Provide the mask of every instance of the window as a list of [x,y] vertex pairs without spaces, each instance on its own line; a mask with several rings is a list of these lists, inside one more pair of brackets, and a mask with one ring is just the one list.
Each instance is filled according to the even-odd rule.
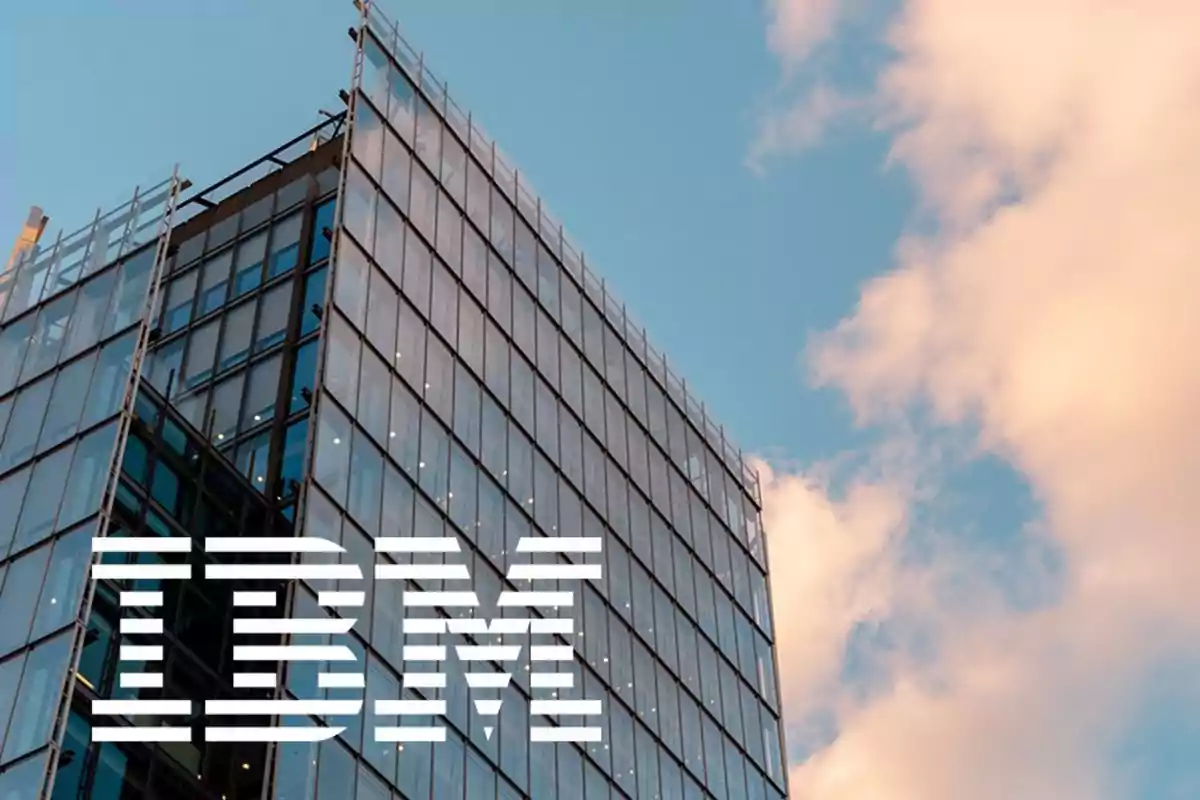
[[63,495],[64,483],[63,476],[68,474],[74,449],[74,445],[68,445],[41,460],[34,466],[21,514],[13,550],[20,550],[49,536],[55,528],[55,519]]
[[66,336],[67,328],[76,296],[74,291],[60,297],[44,307],[37,315],[37,322],[29,344],[29,351],[26,356],[20,380],[24,382],[42,373],[56,365]]
[[182,386],[191,389],[212,377],[218,338],[220,320],[213,320],[194,330],[190,337],[182,377]]
[[34,320],[31,316],[0,330],[0,394],[6,393],[16,385],[21,365],[26,354],[30,338],[32,336]]
[[260,352],[284,340],[291,306],[291,285],[283,284],[272,289],[260,296],[257,335],[255,341],[255,353]]
[[454,431],[464,441],[471,452],[478,454],[480,450],[480,424],[481,390],[477,382],[460,362],[455,364],[454,417]]
[[306,276],[305,281],[303,314],[300,333],[302,337],[319,329],[321,317],[325,304],[325,286],[327,274],[327,269],[323,268],[313,272]]
[[328,350],[325,362],[325,384],[329,391],[346,407],[354,410],[356,406],[359,372],[360,340],[353,330],[339,314],[334,314],[328,326]]
[[[330,256],[331,240],[324,231],[328,230],[332,235],[336,208],[335,200],[331,199],[321,204],[315,209],[310,239],[309,264],[316,264]],[[295,228],[295,238],[299,238],[299,216],[293,216],[275,229],[275,241],[280,242],[286,241],[291,235],[291,228]],[[287,260],[272,258],[272,277],[287,271],[292,267],[284,268]],[[277,267],[281,270],[276,272]]]
[[234,297],[240,296],[258,287],[261,283],[267,238],[265,231],[240,242],[237,249],[234,265]]
[[620,704],[612,704],[608,711],[610,717],[613,766],[613,776],[619,786],[630,796],[636,796],[634,732],[633,720]]
[[490,208],[490,184],[486,174],[473,159],[468,159],[467,166],[467,185],[466,208],[469,216],[486,238],[489,230]]
[[314,475],[317,480],[339,504],[345,504],[347,488],[347,472],[349,461],[351,426],[348,418],[331,403],[325,402],[321,404],[318,426]]
[[226,302],[228,291],[228,285],[233,249],[227,249],[220,254],[209,260],[203,265],[197,316],[203,316],[218,309]]
[[268,359],[255,364],[249,374],[249,382],[246,398],[245,413],[242,423],[242,429],[249,429],[268,421],[274,417],[282,359],[282,355],[276,354]]
[[421,409],[421,437],[419,471],[419,483],[443,510],[445,509],[448,490],[449,437],[446,431],[427,409]]
[[211,408],[209,412],[212,427],[211,434],[212,441],[219,446],[235,437],[238,427],[240,405],[242,401],[242,391],[245,372],[219,383],[214,390]]
[[17,692],[8,731],[0,761],[11,761],[45,744],[49,739],[58,710],[62,685],[74,633],[69,631],[40,645],[28,654],[20,688]]
[[481,301],[487,301],[488,248],[482,239],[472,226],[463,225],[462,264],[462,276],[464,284],[473,295]]
[[398,309],[397,332],[395,351],[395,367],[408,384],[419,392],[424,392],[425,373],[426,327],[409,303],[401,302]]
[[509,400],[510,376],[510,349],[508,341],[504,338],[499,329],[488,320],[485,330],[485,358],[484,373],[487,386],[499,399],[502,404],[507,404]]
[[501,408],[488,396],[482,396],[481,450],[481,460],[485,467],[499,480],[504,481],[507,474],[507,420]]
[[386,443],[388,439],[390,402],[391,374],[384,362],[368,349],[363,352],[359,386],[359,392],[357,420],[377,442]]
[[389,453],[408,474],[415,476],[419,467],[420,404],[416,397],[403,383],[394,379],[391,395],[391,415],[388,442]]
[[[383,465],[382,454],[377,447],[366,438],[361,431],[355,429],[353,433],[353,446],[351,451],[349,485],[349,496],[347,508],[355,519],[372,538],[378,536],[382,497]],[[368,577],[369,569],[363,576]]]
[[426,241],[435,242],[435,223],[436,215],[437,191],[433,177],[429,173],[419,162],[413,162],[409,218],[415,227],[424,237]]
[[[293,413],[307,408],[312,403],[312,393],[315,388],[317,349],[317,341],[310,341],[296,351],[296,358],[293,370],[291,396],[289,413]],[[307,393],[308,399],[304,398]]]
[[36,601],[47,567],[51,550],[50,546],[44,546],[21,557],[9,566],[7,579],[0,595],[0,611],[6,623],[0,627],[0,657],[27,644],[36,606]]
[[[354,106],[354,124],[351,145],[354,158],[371,174],[378,176],[380,172],[382,157],[383,131],[382,121],[368,103],[356,102]],[[386,93],[382,96],[386,99]]]
[[489,311],[506,333],[511,331],[512,327],[513,303],[512,297],[513,293],[511,274],[505,264],[489,250],[488,255],[488,277],[487,298]]
[[381,184],[383,189],[395,205],[407,214],[408,208],[411,169],[411,156],[407,148],[396,138],[389,131],[384,144],[384,155],[383,172]]
[[308,425],[306,418],[290,425],[287,429],[285,436],[280,479],[281,489],[279,500],[294,495],[304,474],[305,450]]
[[269,434],[263,433],[241,443],[237,448],[236,463],[239,470],[254,486],[259,492],[265,492],[267,488],[265,482],[269,456]]
[[390,360],[395,349],[398,299],[397,292],[379,270],[372,269],[366,328],[367,337],[378,351]]
[[458,283],[436,259],[433,263],[432,284],[432,296],[430,314],[430,320],[435,330],[454,348],[457,342],[458,302]]
[[426,362],[425,393],[425,400],[441,419],[449,421],[453,418],[453,404],[452,406],[454,360],[448,348],[431,335],[428,339],[428,346]]
[[244,303],[228,314],[224,315],[224,329],[219,354],[218,371],[226,371],[245,361],[249,354],[254,323],[255,303]]
[[461,272],[462,240],[462,234],[463,222],[461,214],[453,205],[448,195],[443,192],[438,192],[438,209],[436,249],[451,269],[457,274]]
[[506,775],[523,790],[528,786],[527,764],[528,754],[528,738],[529,725],[528,706],[524,698],[511,684],[503,692],[499,735],[500,745],[500,764]]
[[535,302],[531,295],[518,285],[513,292],[513,341],[524,353],[530,360],[536,360],[536,307]]
[[371,270],[366,254],[349,239],[343,239],[338,254],[338,262],[335,276],[334,301],[355,327],[360,330],[364,329],[367,307],[369,274]]
[[144,249],[137,255],[125,261],[120,268],[118,282],[111,311],[105,322],[104,335],[106,336],[119,332],[143,318],[146,310],[149,283],[154,264],[156,248],[149,247]]
[[[115,271],[111,270],[83,284],[71,318],[62,357],[71,358],[97,342],[108,316],[109,302],[116,275]],[[2,373],[4,368],[0,368],[0,391],[4,390]],[[4,360],[3,345],[0,345],[0,361]]]
[[512,394],[509,410],[526,430],[534,431],[534,416],[535,408],[533,367],[518,353],[513,353],[511,365],[511,390]]
[[[76,361],[63,369],[57,374],[38,445],[38,450],[45,451],[64,441],[75,433],[83,408],[96,359],[95,354]],[[0,409],[0,437],[3,437],[6,412]]]
[[0,471],[4,471],[29,459],[35,454],[38,439],[51,394],[54,376],[49,376],[25,388],[18,394],[13,402],[9,422],[0,451]]
[[404,271],[402,291],[424,317],[429,315],[431,269],[431,256],[427,246],[410,231],[405,237],[405,248]]
[[[513,208],[498,187],[493,184],[491,192],[491,225],[490,238],[493,245],[496,249],[507,262],[512,263],[514,250],[513,242],[514,218]],[[527,281],[527,285],[534,289],[537,284]]]

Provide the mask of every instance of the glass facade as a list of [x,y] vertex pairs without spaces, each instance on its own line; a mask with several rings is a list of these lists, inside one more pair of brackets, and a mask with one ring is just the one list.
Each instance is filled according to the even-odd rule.
[[[32,255],[0,279],[0,506],[20,510],[0,522],[0,800],[152,797],[407,800],[553,798],[783,798],[787,789],[764,544],[755,476],[526,187],[372,3],[355,33],[356,68],[345,117],[292,157],[273,153],[219,198],[208,190],[182,205],[168,247],[89,244],[54,259]],[[253,691],[234,686],[232,589],[198,574],[214,557],[195,547],[188,553],[104,553],[100,563],[188,563],[193,581],[98,580],[86,581],[91,535],[114,537],[315,536],[339,543],[342,554],[306,553],[302,561],[355,564],[366,580],[307,579],[236,587],[276,591],[291,618],[354,617],[349,633],[275,635],[267,643],[346,645],[362,684],[330,685],[313,662],[290,662],[270,686]],[[541,679],[526,647],[517,662],[471,662],[470,671],[512,672],[513,680],[486,696],[503,701],[495,718],[477,713],[455,646],[499,644],[498,634],[406,632],[405,618],[530,615],[531,609],[499,608],[500,591],[529,589],[508,577],[522,537],[599,537],[601,553],[539,554],[534,563],[601,565],[604,578],[557,586],[575,591],[571,632],[534,634],[527,642],[567,649],[555,680]],[[277,725],[329,725],[344,729],[324,742],[239,745],[205,742],[203,699],[366,699],[361,717],[278,718]],[[404,593],[447,588],[434,569],[410,580],[373,580],[374,563],[442,564],[443,554],[375,554],[380,536],[453,537],[464,555],[481,609],[405,608]],[[397,720],[374,714],[375,699],[444,700],[446,742],[376,742],[372,732]],[[184,720],[96,718],[89,703],[95,699],[190,699],[195,713]],[[168,724],[192,727],[190,742],[91,742],[94,726]],[[599,725],[597,742],[530,742],[530,727]],[[599,717],[543,716],[533,710],[550,698],[600,700]],[[445,687],[419,677],[439,668],[405,646],[446,646]],[[321,592],[365,589],[362,608],[330,608]],[[125,591],[161,591],[160,608],[128,608],[120,598]],[[122,646],[162,643],[157,665],[126,658]],[[146,640],[128,620],[161,614],[163,633]],[[159,669],[159,684],[137,686],[126,672]]]
[[48,765],[64,761],[57,748],[63,734],[74,660],[85,639],[92,536],[105,536],[112,495],[111,466],[130,422],[131,384],[140,364],[165,247],[165,239],[181,183],[174,177],[154,186],[138,188],[130,201],[107,213],[98,212],[92,223],[71,236],[58,236],[51,245],[29,249],[0,278],[0,799],[37,798],[47,785]]

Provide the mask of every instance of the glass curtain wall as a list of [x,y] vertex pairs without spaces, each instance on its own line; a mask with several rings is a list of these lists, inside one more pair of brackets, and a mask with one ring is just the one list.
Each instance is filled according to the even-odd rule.
[[[369,576],[375,535],[452,536],[458,539],[484,606],[502,589],[520,536],[602,536],[605,578],[583,586],[575,608],[573,687],[556,696],[602,700],[602,741],[583,745],[529,743],[530,724],[584,724],[578,720],[531,720],[529,700],[548,695],[528,684],[528,663],[503,666],[515,679],[504,691],[498,736],[486,737],[479,718],[454,691],[456,663],[450,655],[447,690],[403,688],[403,675],[429,666],[403,659],[399,581],[374,584],[348,640],[365,663],[368,705],[362,723],[324,744],[282,747],[277,761],[273,796],[385,796],[392,790],[408,797],[498,797],[781,798],[786,792],[778,694],[760,517],[752,487],[713,440],[702,411],[614,319],[609,297],[570,266],[562,239],[503,165],[372,4],[360,46],[329,296],[310,481],[306,485],[304,531],[340,542]],[[446,699],[446,744],[390,746],[373,742],[372,697]],[[297,591],[297,603],[317,612],[316,584]],[[313,689],[299,673],[287,688],[298,698]],[[449,646],[467,641],[445,634],[437,642]],[[407,588],[439,588],[422,580]]]
[[131,382],[138,371],[180,181],[175,178],[138,190],[130,201],[110,213],[98,213],[90,225],[42,250],[31,250],[0,278],[0,516],[0,798],[40,797],[64,730],[64,703],[74,679],[70,668],[82,643],[90,596],[88,575],[92,536],[105,536],[110,498],[110,466],[129,425]]

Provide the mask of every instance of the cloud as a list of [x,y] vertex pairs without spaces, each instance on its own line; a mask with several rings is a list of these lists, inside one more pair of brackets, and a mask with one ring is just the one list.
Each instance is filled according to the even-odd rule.
[[814,147],[823,141],[830,129],[852,117],[854,113],[863,110],[866,105],[864,99],[842,93],[826,84],[821,83],[810,89],[791,105],[781,109],[770,109],[760,118],[758,133],[749,150],[747,162],[752,169],[761,174],[768,157],[799,153]]
[[772,49],[783,62],[786,70],[799,65],[812,55],[814,50],[833,35],[843,4],[837,0],[770,0],[769,9],[771,18],[768,29],[768,41]]
[[[821,653],[832,649],[806,619],[808,595],[794,583],[808,580],[828,603],[839,636],[848,636],[844,620],[861,617],[863,592],[848,564],[866,563],[883,579],[871,613],[930,633],[936,658],[919,658],[911,647],[889,657],[887,689],[860,700],[844,687],[835,703],[837,736],[792,768],[792,796],[798,800],[1092,800],[1130,796],[1110,756],[1142,684],[1158,662],[1200,655],[1200,347],[1200,147],[1200,54],[1194,46],[1200,6],[1190,0],[1146,0],[1137,4],[1083,0],[1010,0],[1004,3],[905,0],[889,34],[894,56],[876,80],[877,122],[894,135],[891,159],[909,173],[938,232],[898,243],[893,269],[866,284],[855,312],[811,345],[814,380],[843,390],[863,420],[887,420],[910,410],[928,436],[949,427],[1018,469],[1040,502],[1036,533],[1061,552],[1066,568],[1057,602],[1028,612],[1007,606],[995,583],[971,575],[982,601],[963,605],[912,601],[937,575],[958,570],[964,540],[948,530],[936,538],[932,559],[916,566],[896,554],[917,534],[922,497],[902,495],[888,507],[888,547],[879,545],[878,496],[851,492],[838,501],[798,490],[787,475],[770,475],[785,491],[767,491],[773,553],[788,548],[788,560],[773,559],[785,689],[800,710],[819,683],[799,657],[807,640]],[[841,533],[796,533],[814,513]],[[812,51],[799,37],[798,59]],[[828,546],[838,536],[861,541]]]

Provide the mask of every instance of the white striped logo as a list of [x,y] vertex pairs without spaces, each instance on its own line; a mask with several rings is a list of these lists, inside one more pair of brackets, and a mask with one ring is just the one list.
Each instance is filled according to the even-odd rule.
[[[448,647],[437,642],[447,634],[471,637],[475,644],[455,644],[453,654],[463,665],[466,684],[486,737],[491,738],[501,711],[500,692],[513,681],[510,671],[494,671],[493,662],[507,669],[523,658],[520,637],[528,636],[530,716],[586,719],[603,713],[599,700],[559,699],[560,691],[575,689],[573,672],[558,670],[559,663],[573,663],[575,629],[574,618],[555,613],[575,606],[575,592],[561,588],[564,582],[602,579],[600,564],[520,563],[509,566],[508,582],[530,588],[501,590],[496,605],[501,617],[486,619],[475,615],[481,605],[466,564],[453,558],[462,554],[455,537],[383,537],[375,540],[375,552],[392,554],[400,563],[389,560],[374,564],[375,581],[408,581],[401,595],[403,609],[421,609],[420,615],[403,614],[403,686],[430,699],[375,699],[375,742],[444,742]],[[203,731],[207,742],[315,742],[330,739],[346,730],[334,724],[313,724],[311,719],[361,715],[366,679],[352,648],[341,642],[358,620],[347,616],[304,618],[263,616],[262,610],[281,607],[280,591],[232,589],[234,690],[255,690],[256,697],[204,700],[202,714],[226,724],[209,724]],[[126,555],[129,563],[95,563],[92,579],[130,582],[130,590],[121,591],[120,689],[148,689],[150,697],[93,700],[93,714],[112,717],[114,724],[93,727],[93,741],[190,741],[190,720],[201,712],[189,701],[153,697],[163,689],[163,645],[145,643],[163,635],[161,582],[193,579],[190,563],[160,563],[164,556],[182,562],[193,545],[189,538],[114,537],[92,539],[94,553]],[[232,582],[309,580],[339,587],[318,591],[318,605],[342,615],[364,606],[367,592],[347,587],[365,578],[357,564],[335,563],[347,553],[339,544],[317,537],[204,538],[203,549],[209,554],[301,556],[299,563],[205,563],[203,579]],[[283,694],[278,671],[263,669],[264,664],[282,665],[293,662],[322,664],[317,676],[317,690],[359,690],[321,698],[293,699]],[[602,552],[601,539],[593,537],[523,537],[518,541],[517,554],[560,556]],[[529,736],[531,742],[593,742],[601,740],[600,726],[532,724]],[[248,717],[269,717],[281,722],[273,727],[236,724]],[[264,635],[287,644],[261,644]],[[329,564],[304,560],[316,554]],[[440,588],[421,590],[418,583]],[[443,563],[425,563],[437,556]]]

